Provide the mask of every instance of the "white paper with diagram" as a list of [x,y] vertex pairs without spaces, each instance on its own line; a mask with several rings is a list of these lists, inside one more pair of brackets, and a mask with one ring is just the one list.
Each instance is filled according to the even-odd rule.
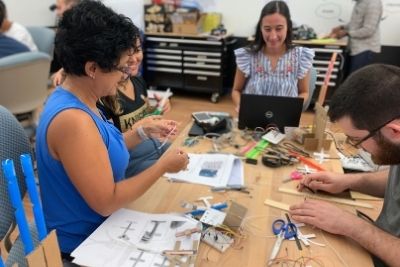
[[164,175],[172,180],[206,185],[214,187],[225,187],[231,184],[235,186],[243,185],[244,181],[243,176],[243,165],[240,159],[230,154],[188,154],[189,158],[190,158],[187,170],[181,171],[177,173],[168,173]]
[[201,223],[191,218],[177,214],[154,214],[144,213],[126,209],[121,209],[113,214],[100,226],[76,249],[70,254],[75,258],[74,263],[85,266],[105,266],[109,267],[116,266],[120,267],[127,266],[131,267],[134,266],[140,267],[149,266],[159,267],[170,266],[177,266],[170,263],[170,258],[166,256],[162,252],[169,251],[192,251],[193,255],[183,256],[179,259],[182,263],[189,261],[194,263],[194,258],[197,253],[198,247],[200,240],[200,232],[188,235],[174,236],[178,233],[197,228],[201,230]]

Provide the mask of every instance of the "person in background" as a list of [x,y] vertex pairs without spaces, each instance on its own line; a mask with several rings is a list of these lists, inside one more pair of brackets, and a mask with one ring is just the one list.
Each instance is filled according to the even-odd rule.
[[[0,58],[1,58],[15,54],[30,51],[28,47],[19,42],[14,39],[7,36],[0,32]],[[6,16],[6,12],[5,7],[0,0],[0,25],[2,25],[4,20]]]
[[400,126],[400,68],[394,66],[379,64],[374,64],[365,67],[355,72],[340,86],[331,99],[328,114],[331,120],[339,125],[347,136],[350,144],[357,148],[361,148],[371,153],[374,163],[382,165],[390,165],[390,169],[371,173],[362,173],[342,174],[327,172],[321,172],[309,175],[300,183],[300,191],[305,185],[315,190],[320,190],[332,193],[339,193],[348,189],[384,198],[383,206],[379,216],[376,221],[372,223],[356,216],[324,201],[308,200],[290,207],[290,212],[294,220],[312,225],[331,233],[347,236],[355,241],[375,255],[374,260],[375,266],[399,266],[398,251],[400,244]]
[[57,0],[55,6],[55,10],[57,18],[60,19],[65,11],[70,9],[74,6],[78,4],[81,0]]
[[1,58],[15,54],[19,53],[28,52],[30,51],[26,46],[20,43],[12,38],[8,37],[1,33],[0,34],[0,58]]
[[378,53],[381,51],[380,36],[380,31],[379,27],[382,16],[383,9],[381,0],[355,0],[355,3],[349,23],[345,25],[341,25],[333,28],[329,36],[332,38],[337,38],[339,39],[348,36],[350,55],[348,72],[351,73],[362,67],[372,63],[374,53]]
[[189,158],[186,153],[179,148],[171,149],[162,155],[156,163],[136,176],[125,178],[125,172],[129,158],[128,149],[132,149],[143,140],[154,134],[165,137],[172,129],[163,125],[152,126],[144,125],[134,130],[127,131],[123,134],[111,123],[106,118],[96,105],[100,98],[115,95],[119,83],[129,78],[131,69],[128,65],[138,46],[132,41],[138,38],[139,32],[129,19],[112,11],[99,1],[86,0],[65,12],[59,23],[55,41],[55,49],[60,56],[62,66],[66,75],[62,86],[57,87],[47,99],[38,125],[36,137],[36,153],[40,190],[46,224],[49,230],[56,229],[61,252],[64,259],[70,260],[70,253],[84,240],[111,214],[141,196],[166,172],[177,172],[187,167]]
[[[60,20],[64,12],[69,9],[81,2],[81,0],[57,0],[55,4],[51,5],[50,8],[51,11],[55,11],[56,15],[56,21]],[[54,53],[53,59],[51,63],[50,72],[50,73],[54,74],[52,75],[51,79],[55,79],[53,78],[59,71],[62,75],[61,66],[59,62],[58,56]]]
[[[132,56],[131,60],[128,64],[131,72],[131,77],[125,81],[120,83],[118,87],[118,92],[116,97],[110,97],[103,99],[98,103],[98,107],[102,109],[108,118],[111,118],[115,126],[122,132],[128,131],[144,125],[161,124],[168,125],[174,128],[169,137],[175,137],[177,125],[176,121],[162,119],[162,116],[149,116],[154,109],[150,107],[147,95],[147,86],[145,81],[142,76],[138,73],[143,57],[143,55],[140,38],[135,39],[137,49]],[[126,178],[141,172],[154,164],[169,147],[170,143],[165,140],[157,138],[148,138],[150,139],[144,140],[133,149],[129,151],[130,155],[130,159],[126,173]],[[168,99],[162,108],[163,114],[172,108]],[[160,105],[161,97],[155,94],[156,100]]]
[[265,5],[261,12],[259,20],[256,27],[255,39],[249,46],[235,50],[236,60],[237,66],[232,93],[232,98],[238,112],[239,109],[241,93],[250,94],[278,96],[300,97],[306,99],[308,98],[308,92],[310,75],[314,54],[312,49],[301,47],[293,47],[292,42],[292,23],[288,6],[284,1],[271,1]]
[[7,10],[5,4],[2,0],[0,0],[0,16],[4,19],[0,20],[2,21],[0,25],[0,33],[4,34],[4,35],[14,39],[29,48],[30,51],[37,51],[38,49],[31,35],[25,27],[20,24],[16,22],[10,21],[8,18]]

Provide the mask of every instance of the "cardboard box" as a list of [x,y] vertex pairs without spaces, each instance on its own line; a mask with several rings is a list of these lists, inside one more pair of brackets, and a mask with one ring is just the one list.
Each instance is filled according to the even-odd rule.
[[173,33],[182,34],[194,34],[194,35],[199,33],[199,30],[197,24],[173,24]]
[[173,33],[180,34],[197,34],[201,32],[201,24],[199,12],[195,11],[191,11],[189,12],[177,12],[173,13],[170,17],[172,23],[172,27]]

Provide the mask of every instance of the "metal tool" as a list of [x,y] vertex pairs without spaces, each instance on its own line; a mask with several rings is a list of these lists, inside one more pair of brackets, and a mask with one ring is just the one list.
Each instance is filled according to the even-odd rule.
[[284,239],[289,239],[295,237],[297,233],[297,227],[292,223],[287,223],[283,220],[282,219],[278,219],[273,222],[272,226],[272,230],[273,232],[277,237],[276,241],[272,250],[270,256],[268,263],[269,267],[271,265],[278,254],[280,250],[280,248]]
[[293,156],[287,153],[286,149],[282,149],[278,146],[273,146],[275,147],[271,147],[264,149],[265,153],[263,155],[262,160],[263,164],[267,166],[268,167],[278,167],[286,165],[291,165],[298,162],[298,160]]

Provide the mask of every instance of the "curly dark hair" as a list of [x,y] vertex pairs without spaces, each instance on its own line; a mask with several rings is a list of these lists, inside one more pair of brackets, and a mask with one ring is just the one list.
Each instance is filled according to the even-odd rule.
[[349,76],[346,80],[336,91],[331,99],[328,114],[330,118],[333,122],[338,120],[346,116],[350,118],[354,126],[358,129],[373,130],[390,120],[400,117],[400,68],[395,66],[380,64],[373,64],[362,68]]
[[277,13],[285,17],[287,24],[287,35],[285,40],[286,50],[292,48],[292,24],[290,12],[288,7],[286,3],[282,1],[272,1],[266,4],[263,8],[261,12],[259,20],[258,20],[255,32],[255,38],[253,42],[247,47],[248,50],[255,53],[261,50],[265,44],[262,33],[261,27],[262,19],[266,16],[271,15]]
[[102,70],[107,72],[112,71],[114,67],[118,65],[122,53],[131,50],[136,51],[136,41],[139,36],[139,31],[129,18],[122,15],[117,14],[111,9],[107,7],[99,1],[89,0],[85,0],[64,13],[62,18],[59,23],[55,41],[55,52],[66,74],[71,74],[79,76],[85,76],[85,63],[89,61],[93,61],[97,63]]
[[1,0],[0,1],[0,26],[1,26],[3,22],[6,17],[6,7],[3,1]]

